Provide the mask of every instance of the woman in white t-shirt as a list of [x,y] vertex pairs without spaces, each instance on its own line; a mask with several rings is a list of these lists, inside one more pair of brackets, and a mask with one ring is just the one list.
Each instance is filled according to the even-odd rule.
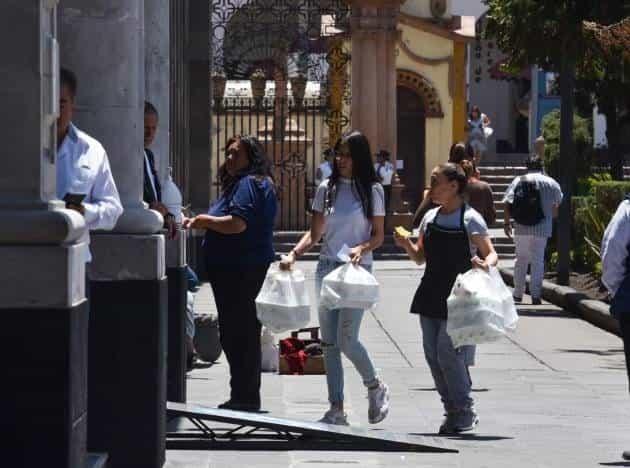
[[[353,263],[358,264],[371,271],[372,261],[372,251],[383,243],[385,210],[384,193],[375,173],[372,161],[369,143],[366,137],[357,130],[343,136],[335,145],[335,157],[331,176],[319,185],[313,204],[313,216],[310,229],[283,260],[281,268],[290,268],[297,258],[322,239],[322,245],[316,276],[317,289],[321,289],[322,278],[342,264],[336,256],[344,244],[351,247],[350,256]],[[368,416],[369,422],[373,424],[380,422],[387,416],[389,409],[389,389],[377,375],[373,363],[358,336],[364,309],[337,309],[333,310],[320,308],[319,317],[326,370],[330,408],[320,421],[331,424],[348,425],[347,416],[344,410],[344,385],[341,352],[354,364],[368,390],[369,405]]]
[[487,149],[487,139],[492,135],[493,131],[490,126],[491,122],[487,115],[481,112],[479,106],[473,106],[470,113],[467,123],[468,133],[468,144],[474,149],[474,160],[478,166],[484,153]]

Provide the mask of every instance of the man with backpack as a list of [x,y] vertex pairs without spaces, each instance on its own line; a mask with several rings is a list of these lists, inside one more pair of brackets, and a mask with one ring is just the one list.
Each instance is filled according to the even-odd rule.
[[[541,304],[542,283],[544,276],[544,258],[545,250],[548,239],[552,234],[552,221],[557,215],[559,206],[563,196],[560,186],[554,179],[544,174],[542,162],[539,157],[533,156],[526,162],[527,174],[515,178],[508,188],[503,199],[504,207],[504,230],[507,236],[512,238],[513,233],[516,250],[516,259],[514,273],[514,298],[516,302],[521,302],[525,291],[527,270],[531,266],[530,292],[533,306]],[[514,221],[514,231],[512,227],[512,217]]]

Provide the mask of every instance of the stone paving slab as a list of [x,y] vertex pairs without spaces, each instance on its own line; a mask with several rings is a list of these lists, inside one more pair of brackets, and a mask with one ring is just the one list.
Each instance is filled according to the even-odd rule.
[[[196,452],[168,451],[166,467],[302,467],[307,468],[351,466],[364,467],[573,467],[630,466],[619,459],[621,451],[630,447],[630,405],[621,342],[617,337],[576,318],[569,317],[551,304],[520,307],[521,319],[516,333],[500,342],[478,347],[477,364],[472,370],[473,388],[481,423],[475,435],[450,438],[449,442],[460,454],[345,453],[335,452]],[[361,336],[382,376],[392,390],[392,412],[384,422],[371,428],[407,434],[434,436],[442,418],[440,404],[422,354],[418,318],[408,313],[409,305],[423,271],[409,262],[376,263],[376,275],[382,286],[382,302],[375,310],[365,315]],[[318,419],[326,409],[325,376],[286,376],[263,374],[263,399],[265,408],[273,415],[312,420]],[[189,402],[212,406],[227,399],[227,366],[222,356],[218,363],[210,368],[193,370],[188,377]],[[349,418],[352,423],[367,427],[367,400],[360,377],[346,360],[346,390]],[[197,296],[196,308],[207,313],[215,309],[206,285]],[[304,262],[310,279],[315,264]]]

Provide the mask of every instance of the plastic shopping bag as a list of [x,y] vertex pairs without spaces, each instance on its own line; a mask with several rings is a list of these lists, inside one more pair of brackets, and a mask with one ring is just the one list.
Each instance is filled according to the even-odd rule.
[[256,299],[257,316],[260,322],[273,333],[279,333],[304,327],[310,322],[310,302],[307,292],[304,273],[299,270],[283,271],[279,269],[277,264],[273,264],[270,268],[260,291]]
[[279,348],[275,341],[275,337],[268,328],[264,327],[263,326],[261,338],[261,371],[266,372],[277,372],[279,367]]
[[458,276],[447,302],[448,309],[447,332],[451,338],[455,348],[465,345],[473,345],[497,341],[509,331],[515,330],[518,317],[511,293],[504,283],[496,268],[491,268],[489,273],[479,269],[472,269],[465,273]]
[[369,272],[361,266],[350,263],[346,263],[330,273],[323,278],[320,296],[320,306],[328,309],[349,308],[368,309],[375,305],[379,300],[379,285],[375,277]]

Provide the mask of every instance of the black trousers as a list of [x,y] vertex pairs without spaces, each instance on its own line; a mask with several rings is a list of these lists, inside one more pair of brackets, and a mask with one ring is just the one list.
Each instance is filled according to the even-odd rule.
[[625,314],[621,314],[618,318],[622,334],[622,340],[623,338],[625,357],[626,363],[626,367],[629,383],[629,389],[630,387],[630,314],[626,313]]
[[220,336],[220,341],[230,367],[230,374],[231,400],[235,402],[260,405],[261,365],[261,345],[260,341],[261,325],[257,318],[256,313],[255,299],[261,288],[268,269],[267,265],[235,270],[214,270],[209,268],[208,275],[209,281],[212,288],[218,313]]
[[390,208],[392,190],[392,184],[388,185],[383,185],[385,200],[386,213],[390,213],[391,206]]

